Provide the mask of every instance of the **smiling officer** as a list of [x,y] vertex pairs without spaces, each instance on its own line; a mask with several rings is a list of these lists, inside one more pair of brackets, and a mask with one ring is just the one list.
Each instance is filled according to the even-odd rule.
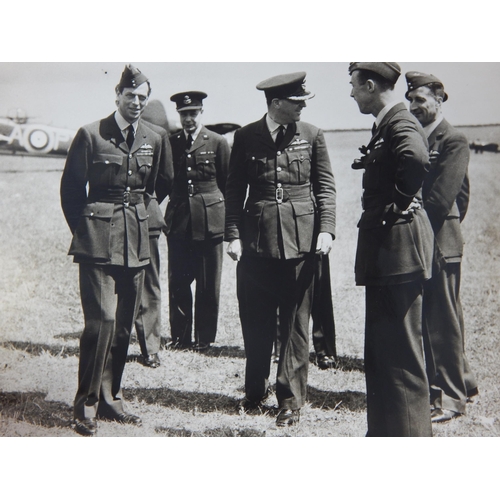
[[149,234],[147,198],[154,196],[157,176],[167,192],[172,179],[171,165],[163,160],[161,136],[145,125],[140,118],[147,104],[151,90],[147,77],[132,65],[127,65],[116,89],[117,111],[106,118],[80,128],[70,148],[61,181],[61,202],[63,211],[73,236],[69,253],[79,265],[80,292],[85,324],[80,340],[80,351],[78,388],[74,403],[74,429],[82,435],[95,435],[97,428],[96,417],[128,424],[141,424],[140,418],[124,411],[121,381],[126,359],[131,329],[140,304],[144,277],[144,269],[150,262]]

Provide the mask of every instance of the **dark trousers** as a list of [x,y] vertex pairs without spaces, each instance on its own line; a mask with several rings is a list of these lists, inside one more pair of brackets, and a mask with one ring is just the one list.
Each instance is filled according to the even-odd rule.
[[80,292],[85,325],[80,341],[79,375],[78,388],[74,403],[74,418],[91,418],[99,416],[112,418],[124,411],[121,387],[121,381],[126,360],[131,330],[138,310],[144,277],[144,268],[127,268],[119,266],[102,266],[91,264],[79,264]]
[[398,285],[380,286],[366,286],[365,366],[367,396],[368,436],[394,437],[411,436],[432,436],[430,416],[428,384],[424,361],[422,333],[422,283],[418,281]]
[[[465,413],[467,395],[466,378],[466,369],[468,365],[465,357],[464,342],[464,331],[463,314],[459,296],[461,268],[460,263],[449,263],[438,273],[424,284],[424,336],[426,351],[426,365],[430,388],[431,402],[435,407],[447,409],[460,413]],[[475,380],[470,383],[476,387]]]
[[[336,346],[336,334],[333,307],[329,255],[324,255],[320,257],[316,257],[317,263],[314,279],[314,290],[311,314],[312,320],[312,341],[315,353],[319,356],[322,355],[337,357]],[[277,337],[274,349],[278,356],[281,346],[279,327],[279,321],[278,319]]]
[[318,260],[318,264],[316,269],[314,291],[312,310],[312,337],[314,349],[316,354],[337,357],[336,346],[336,336],[333,307],[329,255],[323,255]]
[[144,357],[158,353],[160,347],[161,335],[161,297],[160,274],[160,264],[159,235],[150,235],[149,241],[150,245],[150,264],[145,267],[144,287],[143,287],[141,303],[135,323],[136,332],[142,354]]
[[311,311],[315,262],[314,255],[301,259],[285,260],[243,256],[237,266],[237,290],[240,316],[246,356],[245,391],[247,399],[257,402],[263,398],[269,386],[270,364],[274,340],[276,335],[277,315],[279,311],[281,346],[276,385],[276,394],[280,408],[299,409],[304,405],[306,398],[309,355],[309,322]]
[[195,342],[208,344],[215,341],[217,330],[221,278],[223,255],[223,242],[221,238],[197,241],[167,237],[168,249],[169,309],[172,341],[187,346],[191,345],[191,336],[193,324],[193,301],[191,285],[196,280],[196,287],[194,309],[194,332]]

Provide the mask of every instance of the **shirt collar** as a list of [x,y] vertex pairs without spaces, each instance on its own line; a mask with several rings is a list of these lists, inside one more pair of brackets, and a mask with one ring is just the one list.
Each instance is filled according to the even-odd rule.
[[133,126],[135,133],[137,130],[138,124],[138,120],[134,122],[131,124],[125,120],[118,110],[115,113],[115,119],[117,124],[122,132],[125,132],[127,128],[131,125]]
[[287,126],[286,124],[280,124],[275,121],[270,117],[268,113],[266,115],[266,122],[268,129],[272,136],[278,130],[280,126],[284,127],[286,132]]
[[[199,124],[196,130],[193,132],[191,134],[193,141],[194,142],[199,134],[201,130],[202,126],[202,124]],[[187,132],[183,129],[184,134],[187,140],[189,133]]]
[[378,128],[383,119],[392,108],[398,104],[400,104],[397,102],[391,102],[388,104],[380,111],[375,120],[376,127]]
[[423,128],[425,134],[428,139],[430,136],[437,127],[443,120],[445,115],[441,114],[436,118],[436,120],[429,124],[424,127]]

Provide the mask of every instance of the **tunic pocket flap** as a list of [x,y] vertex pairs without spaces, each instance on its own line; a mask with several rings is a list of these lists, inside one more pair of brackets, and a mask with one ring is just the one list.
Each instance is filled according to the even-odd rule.
[[144,220],[148,219],[149,215],[148,216],[147,211],[144,203],[139,203],[141,204],[136,205],[136,212],[137,216],[140,221],[144,221]]
[[314,205],[311,201],[308,201],[304,202],[293,202],[293,207],[296,218],[297,217],[314,214]]
[[224,199],[222,195],[217,193],[211,195],[206,193],[205,192],[202,196],[206,207],[212,206],[224,202]]
[[113,215],[114,211],[114,204],[110,203],[100,202],[95,202],[85,206],[82,213],[82,216],[91,218],[102,219],[111,219]]
[[93,158],[93,163],[115,164],[122,165],[123,161],[123,157],[119,155],[112,154],[96,153]]

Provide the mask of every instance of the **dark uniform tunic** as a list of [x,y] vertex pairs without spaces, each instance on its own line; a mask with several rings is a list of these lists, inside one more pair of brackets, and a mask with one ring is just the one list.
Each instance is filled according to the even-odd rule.
[[319,257],[314,254],[318,232],[326,232],[335,236],[335,185],[324,137],[320,129],[303,122],[288,124],[282,147],[278,148],[272,139],[264,117],[260,121],[250,124],[235,132],[226,192],[226,240],[242,239],[243,255],[237,267],[237,287],[240,315],[246,355],[245,392],[249,400],[259,402],[265,395],[269,384],[270,362],[276,330],[277,312],[279,308],[281,348],[276,387],[280,408],[299,409],[305,403],[309,352],[309,322],[313,289],[312,282]]
[[196,280],[194,327],[195,344],[209,344],[215,341],[217,329],[223,250],[222,245],[223,241],[225,208],[224,196],[230,152],[228,142],[221,136],[203,127],[190,148],[186,151],[186,138],[183,130],[170,138],[175,169],[174,183],[165,216],[168,247],[169,275],[169,307],[172,342],[187,347],[191,344],[193,320],[193,301],[191,289],[192,281]]
[[422,183],[428,167],[427,143],[420,125],[402,103],[392,107],[385,116],[365,149],[361,148],[365,154],[360,163],[355,163],[352,168],[364,168],[363,183],[363,213],[358,225],[359,229],[355,267],[356,283],[366,287],[365,368],[367,390],[368,436],[428,436],[432,434],[429,407],[428,388],[422,345],[422,284],[431,276],[433,243],[433,232],[424,209],[416,210],[414,214],[398,215],[392,208],[394,203],[401,210],[406,210],[414,197],[420,197]]
[[171,174],[162,162],[162,148],[161,137],[139,121],[134,142],[130,151],[113,115],[102,120],[83,127],[78,131],[69,151],[61,182],[61,200],[63,211],[73,236],[69,253],[80,266],[80,289],[85,325],[80,341],[79,381],[74,410],[75,418],[92,418],[96,416],[114,417],[124,411],[120,386],[128,347],[130,333],[139,304],[143,284],[144,268],[150,260],[148,215],[144,197],[145,192],[153,196],[157,174],[167,182]]
[[460,413],[465,413],[467,395],[477,393],[477,383],[468,366],[464,350],[464,329],[462,309],[459,296],[463,242],[460,224],[466,214],[469,200],[469,180],[468,176],[469,148],[467,138],[443,119],[429,137],[429,149],[439,153],[436,163],[432,164],[423,186],[423,202],[436,237],[435,270],[432,279],[426,282],[424,290],[424,325],[430,343],[426,355],[427,371],[431,388],[431,403],[436,407],[450,410]]

